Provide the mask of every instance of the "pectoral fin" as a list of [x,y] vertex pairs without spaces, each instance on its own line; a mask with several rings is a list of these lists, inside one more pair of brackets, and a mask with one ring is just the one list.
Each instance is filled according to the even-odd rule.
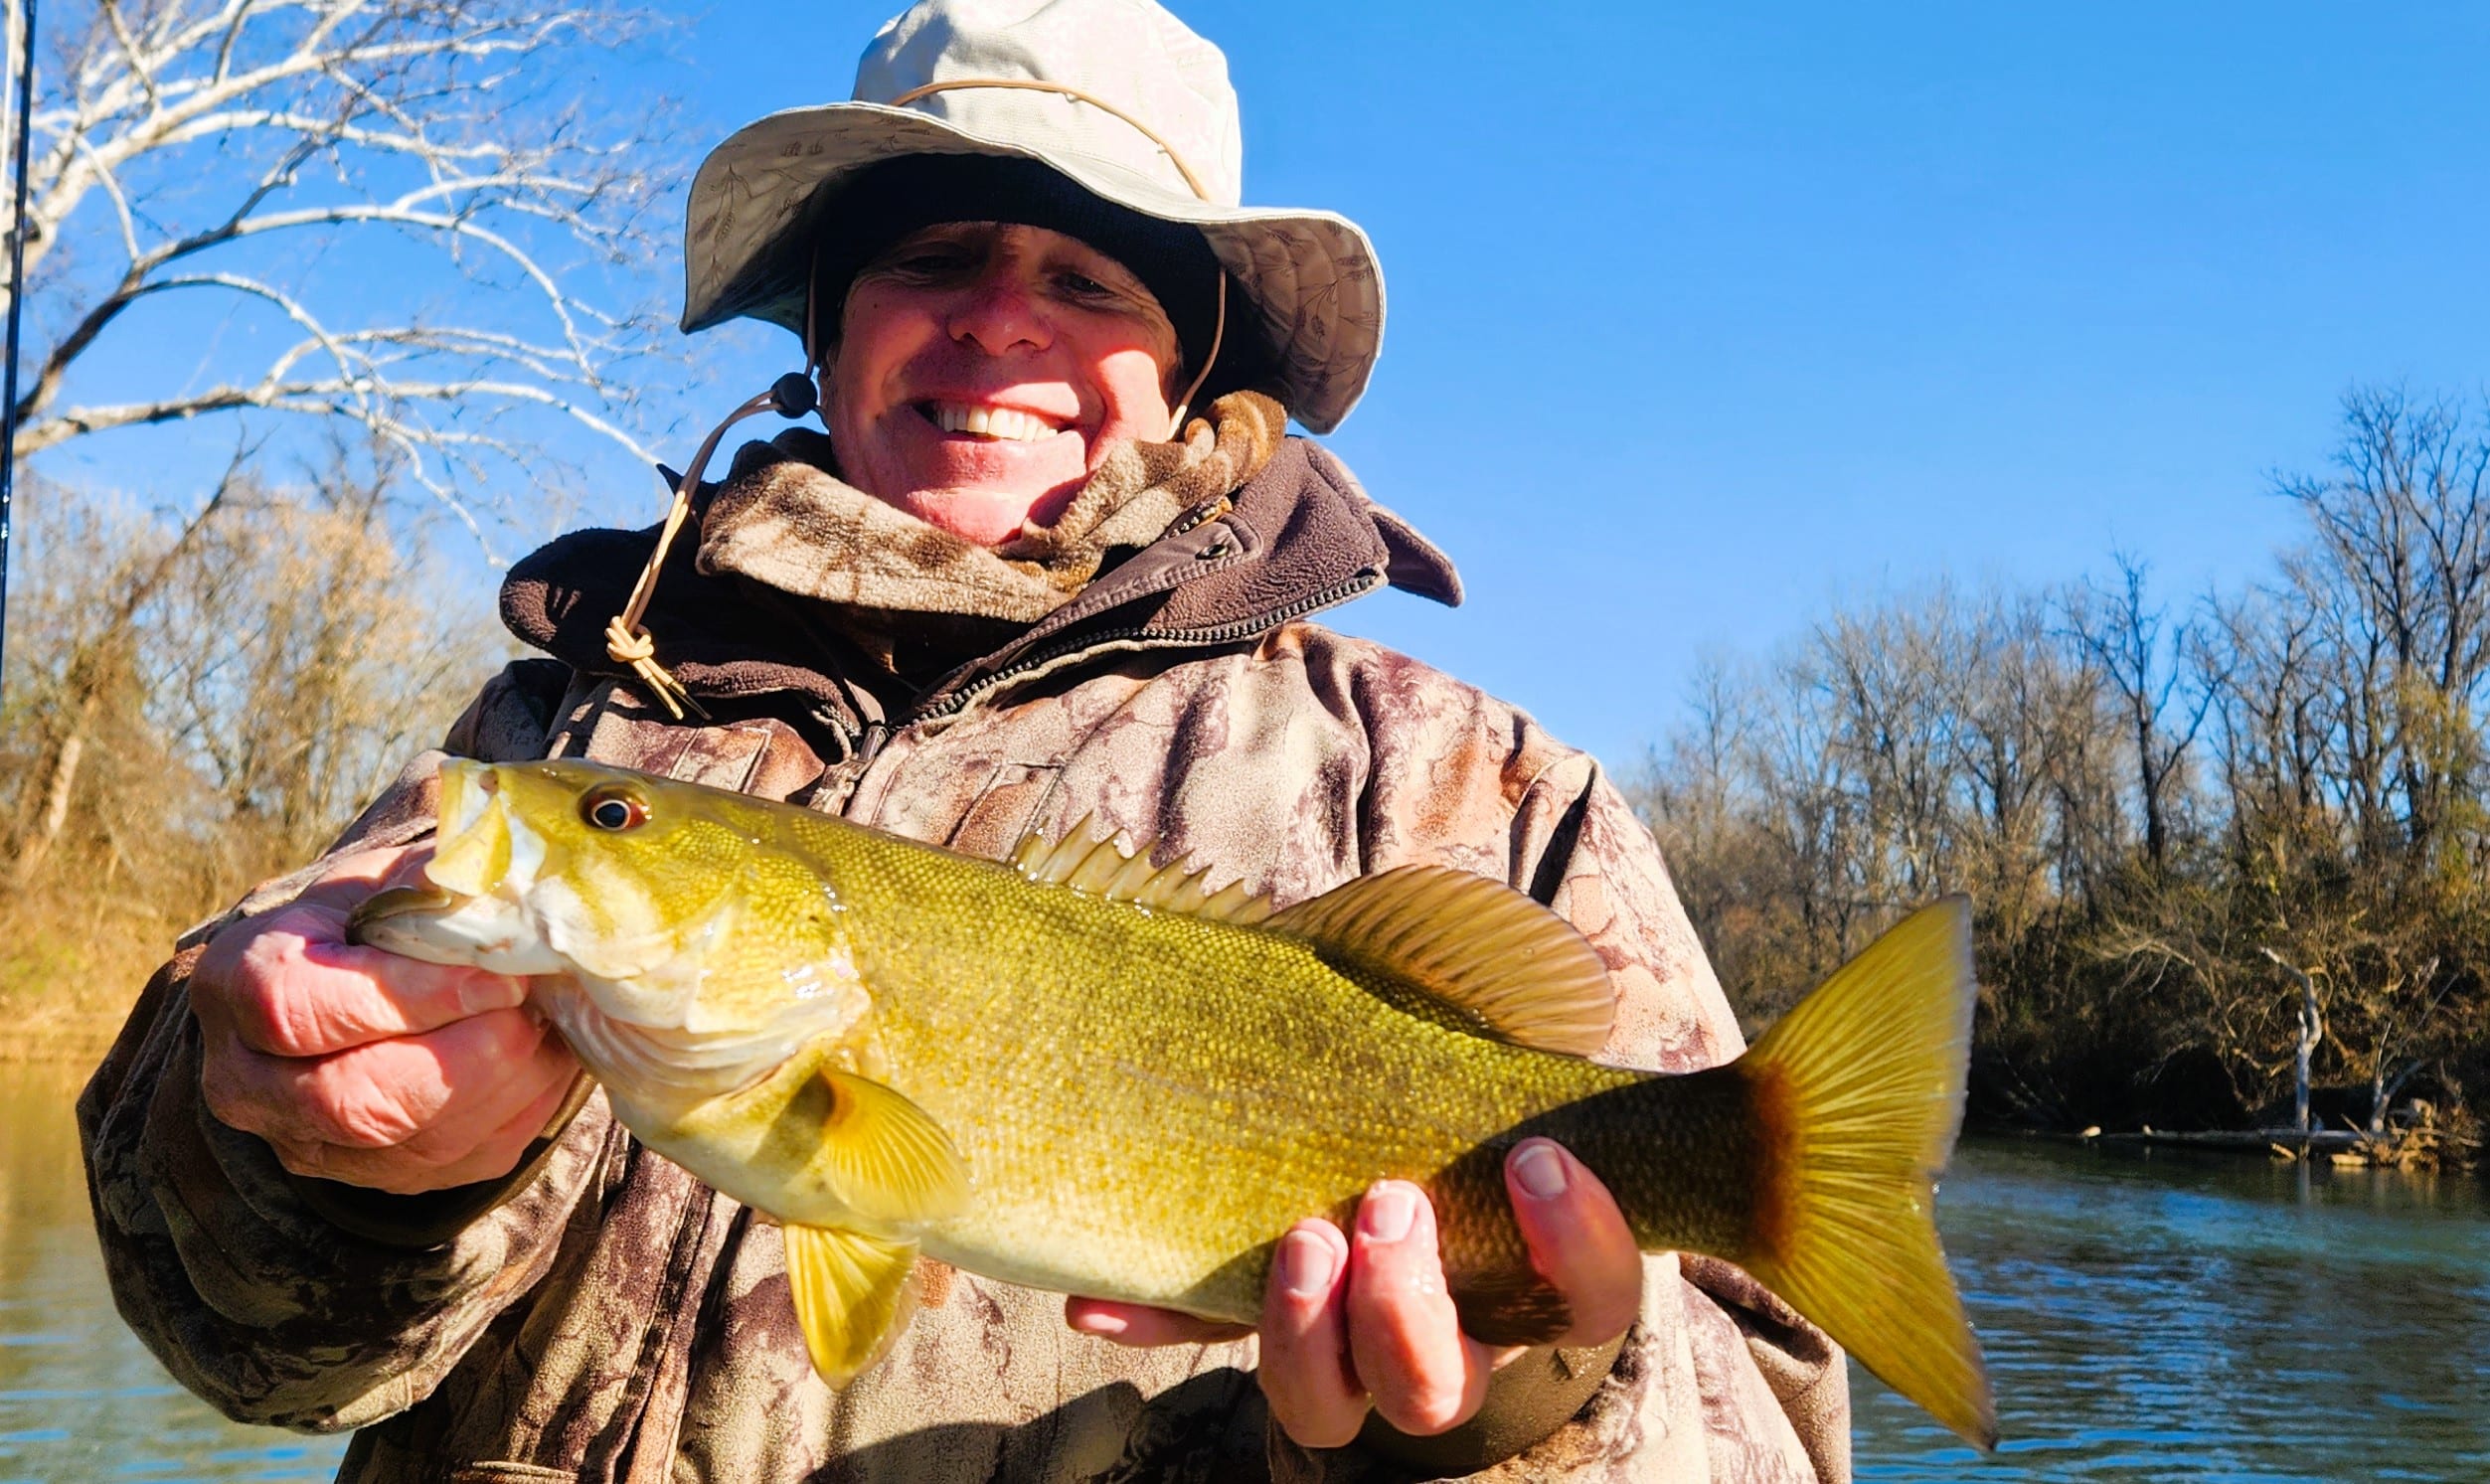
[[791,1225],[783,1228],[790,1294],[815,1369],[832,1388],[842,1388],[878,1360],[910,1319],[913,1307],[913,1274],[917,1250],[914,1242],[894,1242],[851,1232]]
[[945,1130],[913,1102],[889,1086],[852,1073],[825,1070],[817,1074],[830,1099],[820,1124],[821,1146],[815,1163],[845,1205],[869,1222],[905,1225],[939,1219],[958,1212],[970,1190],[967,1168]]

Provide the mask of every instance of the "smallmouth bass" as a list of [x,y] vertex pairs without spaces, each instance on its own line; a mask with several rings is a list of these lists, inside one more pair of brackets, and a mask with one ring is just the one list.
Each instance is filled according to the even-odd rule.
[[1466,1332],[1489,1344],[1546,1344],[1571,1324],[1561,1297],[1536,1275],[1509,1210],[1501,1160],[1522,1137],[1555,1137],[1603,1178],[1645,1250],[1702,1250],[1740,1263],[1937,1419],[1984,1447],[1996,1439],[1989,1386],[1932,1227],[1933,1185],[1959,1126],[1973,996],[1966,904],[1948,898],[1897,925],[1727,1067],[1673,1076],[1592,1064],[1614,1011],[1604,965],[1570,924],[1501,881],[1417,866],[1362,878],[1286,909],[1074,831],[1053,846],[1032,837],[1009,864],[969,858],[793,806],[581,762],[446,763],[429,885],[378,893],[354,914],[356,940],[408,956],[520,974],[634,1136],[784,1227],[791,1293],[817,1370],[840,1386],[871,1364],[906,1320],[908,1280],[918,1252],[1000,1280],[1254,1323],[1276,1238],[1308,1215],[1344,1224],[1375,1179],[1413,1180],[1436,1207],[1448,1289]]

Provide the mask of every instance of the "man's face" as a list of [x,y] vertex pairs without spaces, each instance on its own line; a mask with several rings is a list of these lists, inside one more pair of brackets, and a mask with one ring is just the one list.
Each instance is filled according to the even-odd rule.
[[834,358],[824,372],[824,414],[845,477],[860,490],[970,541],[991,546],[1011,539],[1027,520],[1052,521],[1118,440],[1165,438],[1171,413],[1167,382],[1178,352],[1174,328],[1152,294],[1121,264],[1068,235],[1016,224],[952,223],[926,228],[900,241],[861,270],[847,296]]

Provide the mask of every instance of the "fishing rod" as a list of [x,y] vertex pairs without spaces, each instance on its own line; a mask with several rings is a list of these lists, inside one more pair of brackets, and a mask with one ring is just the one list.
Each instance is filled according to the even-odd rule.
[[7,578],[19,411],[19,373],[31,130],[31,110],[37,0],[23,0],[20,69],[17,88],[14,151],[14,205],[10,221],[8,298],[4,349],[5,371],[0,373],[0,676],[5,676],[5,659]]

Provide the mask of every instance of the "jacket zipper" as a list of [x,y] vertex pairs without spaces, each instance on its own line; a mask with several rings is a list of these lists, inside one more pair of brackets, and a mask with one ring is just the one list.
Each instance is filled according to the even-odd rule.
[[[1249,637],[1320,609],[1339,604],[1373,589],[1387,579],[1383,572],[1370,569],[1347,580],[1248,619],[1155,636],[1161,645],[1216,645]],[[1144,625],[1102,632],[1043,649],[909,714],[903,726],[953,716],[998,687],[1045,666],[1087,649],[1151,636]]]
[[860,734],[854,758],[859,778],[881,752],[893,734],[894,728],[886,722],[877,721],[866,723]]

